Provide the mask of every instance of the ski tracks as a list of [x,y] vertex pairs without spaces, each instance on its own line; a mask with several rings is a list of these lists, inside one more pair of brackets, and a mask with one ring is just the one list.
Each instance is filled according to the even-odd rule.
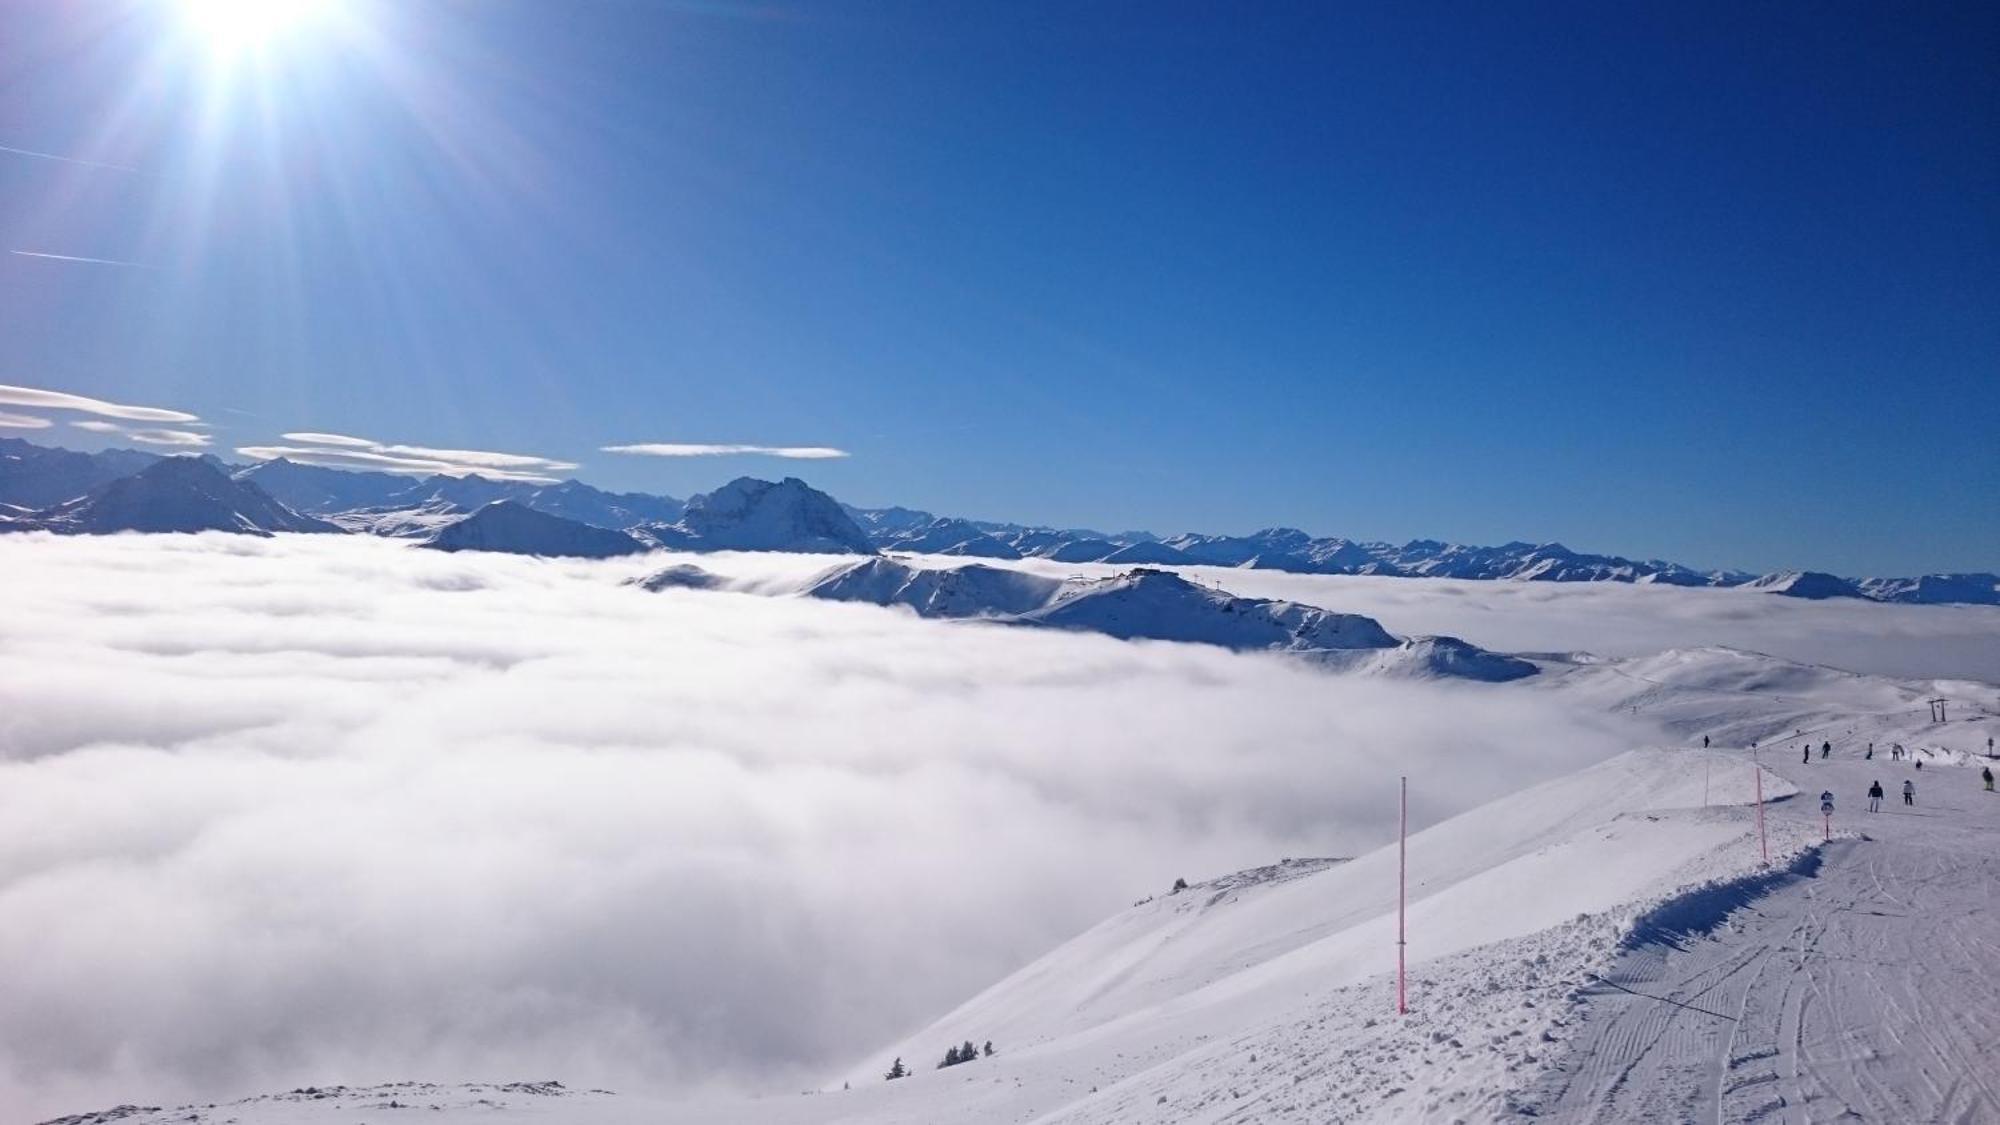
[[2000,856],[1929,832],[1906,841],[1842,840],[1826,846],[1817,872],[1774,885],[1711,934],[1689,940],[1655,939],[1620,956],[1602,986],[1584,995],[1581,1028],[1567,1057],[1541,1082],[1530,1113],[1562,1121],[1703,1122],[2000,1122],[2000,1085],[1989,1073],[1991,1049],[2000,1037]]

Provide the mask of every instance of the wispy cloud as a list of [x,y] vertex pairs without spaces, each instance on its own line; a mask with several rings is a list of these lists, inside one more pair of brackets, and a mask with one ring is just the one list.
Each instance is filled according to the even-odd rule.
[[135,172],[139,169],[124,165],[90,160],[4,145],[0,145],[0,151],[23,156],[86,167],[125,172]]
[[52,427],[53,422],[47,419],[33,416],[0,412],[0,427],[26,429],[40,429]]
[[205,447],[212,444],[212,436],[200,432],[177,429],[132,427],[101,420],[85,420],[70,423],[73,427],[95,433],[119,435],[141,444],[176,447]]
[[287,441],[321,445],[371,449],[379,448],[379,443],[367,439],[332,433],[314,432],[289,432],[281,435]]
[[298,444],[238,447],[237,453],[258,460],[286,459],[295,462],[336,468],[384,471],[420,475],[439,474],[451,476],[479,475],[487,478],[542,483],[556,483],[554,474],[578,468],[576,463],[539,456],[481,450],[450,449],[379,442],[372,439],[327,432],[299,431],[282,434],[284,440]]
[[47,409],[74,411],[133,421],[173,423],[192,423],[200,421],[197,415],[181,411],[155,407],[121,404],[74,394],[46,389],[0,384],[0,405],[26,406]]
[[14,249],[9,252],[19,256],[42,259],[80,263],[99,264],[144,269],[155,268],[147,264],[139,262],[33,251]]
[[737,444],[643,443],[599,447],[603,452],[666,457],[687,457],[751,455],[810,460],[847,458],[849,452],[837,448],[814,446],[770,446]]

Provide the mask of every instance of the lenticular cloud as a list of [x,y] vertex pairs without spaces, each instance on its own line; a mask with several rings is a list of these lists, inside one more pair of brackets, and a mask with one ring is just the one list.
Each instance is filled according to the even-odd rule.
[[313,1083],[548,1077],[625,1089],[786,1088],[821,1078],[1123,905],[1172,883],[1290,855],[1353,854],[1389,837],[1396,775],[1412,773],[1425,820],[1623,748],[1638,735],[1558,718],[1540,693],[1340,679],[1267,658],[1193,647],[927,622],[871,607],[687,590],[652,595],[619,583],[659,561],[576,563],[418,551],[383,540],[159,536],[61,540],[17,534],[0,540],[0,1104],[29,1119],[124,1102],[219,1098]]

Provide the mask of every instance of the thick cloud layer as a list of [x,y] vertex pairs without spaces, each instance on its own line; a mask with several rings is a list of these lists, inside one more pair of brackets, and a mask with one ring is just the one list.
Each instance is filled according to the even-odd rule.
[[[1723,645],[1865,673],[1906,679],[1969,678],[2000,683],[2000,607],[1884,604],[1856,599],[1803,600],[1745,588],[1692,589],[1644,584],[1527,582],[1305,575],[1277,571],[1203,567],[1188,569],[1240,595],[1283,598],[1376,616],[1396,632],[1456,634],[1490,649],[1518,652],[1587,651],[1621,658],[1670,648]],[[1049,574],[1113,573],[1118,567],[1056,564],[1030,559],[1013,565]]]
[[54,539],[0,537],[0,1113],[10,1121],[123,1102],[215,1098],[312,1083],[553,1077],[626,1089],[789,1088],[821,1078],[1094,921],[1167,884],[1292,855],[1356,853],[1390,837],[1396,775],[1411,773],[1417,819],[1429,820],[1642,741],[1645,731],[1556,713],[1549,693],[1338,678],[1264,656],[920,620],[872,607],[688,590],[651,595],[619,583],[660,560],[573,563],[433,552],[366,538],[178,536]]

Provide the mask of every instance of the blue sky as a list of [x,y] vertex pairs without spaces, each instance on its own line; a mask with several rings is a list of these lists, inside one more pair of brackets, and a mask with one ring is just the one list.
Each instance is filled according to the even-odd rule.
[[[592,484],[685,494],[739,475],[798,474],[850,501],[1046,523],[1238,532],[1275,524],[1367,538],[1528,539],[1710,565],[1871,573],[2000,568],[2000,14],[1990,5],[1532,6],[822,3],[382,3],[330,0],[251,50],[220,48],[176,0],[85,0],[0,7],[0,147],[0,177],[0,381],[196,414],[217,451],[286,445],[288,431],[358,435],[386,446],[497,451],[569,463]],[[837,447],[847,458],[653,457],[602,452],[628,442]],[[124,441],[15,404],[53,427],[3,433],[86,448]]]

